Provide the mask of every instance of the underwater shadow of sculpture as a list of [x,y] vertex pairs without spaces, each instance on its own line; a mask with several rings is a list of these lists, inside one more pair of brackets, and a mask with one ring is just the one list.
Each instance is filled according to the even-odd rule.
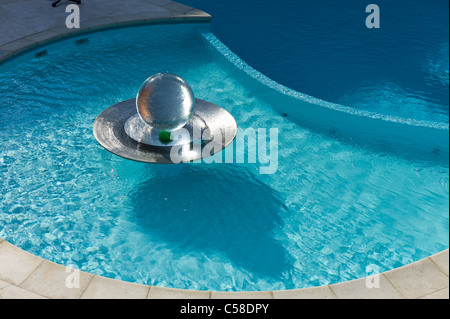
[[[273,230],[281,223],[280,212],[288,210],[274,190],[259,181],[246,169],[241,166],[217,164],[211,164],[206,167],[188,163],[189,166],[174,174],[157,176],[141,184],[132,195],[136,222],[144,232],[159,236],[163,241],[183,250],[188,254],[201,250],[203,254],[211,256],[218,252],[224,254],[236,265],[247,271],[256,272],[266,276],[279,277],[288,268],[287,255],[282,245],[275,239]],[[163,170],[168,166],[163,165]]]

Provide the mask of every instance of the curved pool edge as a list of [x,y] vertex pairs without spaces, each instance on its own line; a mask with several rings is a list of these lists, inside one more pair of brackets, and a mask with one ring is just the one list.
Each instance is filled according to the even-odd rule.
[[299,289],[268,291],[230,292],[216,291],[204,291],[158,287],[159,286],[144,285],[108,278],[73,269],[38,257],[23,250],[0,238],[0,299],[449,299],[449,249],[404,266],[380,274],[375,277],[369,277],[323,286]]
[[180,3],[168,0],[164,5],[157,6],[166,11],[146,12],[96,18],[80,22],[80,28],[74,28],[70,29],[64,26],[50,27],[43,31],[39,32],[35,32],[30,28],[31,32],[25,36],[6,43],[0,44],[0,65],[12,58],[33,49],[38,46],[73,36],[78,36],[86,33],[98,31],[104,29],[108,29],[130,25],[131,26],[147,24],[166,24],[189,23],[209,23],[213,17],[207,13],[197,9],[180,4]]
[[435,122],[395,116],[390,116],[365,110],[358,109],[327,101],[308,95],[285,86],[271,79],[248,64],[232,51],[212,33],[207,25],[198,29],[206,42],[212,46],[220,57],[232,65],[235,70],[231,71],[244,74],[248,80],[245,85],[265,90],[263,98],[271,103],[275,111],[288,116],[290,120],[296,122],[303,127],[319,133],[330,134],[339,140],[366,147],[381,149],[385,152],[427,161],[435,161],[448,163],[449,145],[449,124],[445,122]]
[[[379,274],[379,288],[366,288],[367,277],[331,285],[309,288],[273,291],[226,292],[186,290],[136,284],[108,278],[72,269],[35,256],[0,238],[0,299],[25,299],[40,298],[63,299],[91,299],[95,298],[108,299],[118,298],[145,299],[171,298],[182,299],[210,299],[231,298],[271,299],[275,298],[328,299],[362,298],[366,299],[385,298],[413,299],[420,298],[449,299],[449,249],[410,264]],[[65,27],[52,27],[0,45],[0,65],[11,58],[39,46],[63,38],[103,29],[128,25],[170,23],[188,23],[209,22],[212,17],[204,12],[168,0],[165,6],[169,14],[132,14],[88,20],[83,22],[81,29],[69,29]]]
[[327,109],[355,116],[369,118],[374,120],[378,120],[406,125],[449,131],[450,127],[449,123],[443,122],[435,122],[410,118],[406,118],[398,116],[389,116],[371,111],[363,110],[324,100],[298,91],[277,82],[252,67],[231,50],[212,33],[209,29],[205,28],[201,32],[206,41],[210,43],[224,58],[234,65],[240,70],[261,84],[281,94],[291,98]]

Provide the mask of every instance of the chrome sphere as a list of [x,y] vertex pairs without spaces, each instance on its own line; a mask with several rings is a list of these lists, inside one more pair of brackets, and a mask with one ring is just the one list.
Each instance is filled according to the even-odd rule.
[[183,127],[190,119],[194,111],[195,99],[191,88],[185,80],[175,74],[167,73],[159,73],[148,78],[141,86],[137,95],[136,100],[137,111],[143,121],[152,127],[159,130],[166,130],[171,131]]

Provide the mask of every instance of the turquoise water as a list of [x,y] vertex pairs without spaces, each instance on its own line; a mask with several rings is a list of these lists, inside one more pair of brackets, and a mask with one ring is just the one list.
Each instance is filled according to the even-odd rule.
[[[386,151],[386,144],[354,143],[340,137],[338,129],[325,133],[314,128],[325,121],[303,125],[300,116],[308,105],[300,100],[284,101],[280,93],[258,83],[223,57],[193,25],[166,25],[126,28],[100,32],[69,39],[46,46],[47,55],[35,57],[43,48],[33,51],[0,66],[0,237],[38,256],[96,274],[122,280],[167,287],[234,291],[299,288],[334,283],[366,276],[368,266],[383,271],[418,260],[448,247],[449,174],[447,148],[435,148],[424,158],[419,154]],[[240,129],[278,128],[278,170],[273,174],[260,174],[261,163],[196,163],[176,165],[152,165],[129,161],[113,155],[102,148],[93,137],[92,126],[97,115],[112,104],[134,97],[141,83],[149,76],[159,72],[173,72],[187,80],[197,97],[222,106],[234,116]],[[248,153],[248,149],[233,145],[234,154]],[[404,144],[415,145],[419,137],[411,136]],[[410,126],[404,122],[398,126],[408,132]],[[395,148],[402,149],[401,141],[394,143]],[[78,46],[76,40],[90,38]],[[378,141],[373,134],[367,141]]]

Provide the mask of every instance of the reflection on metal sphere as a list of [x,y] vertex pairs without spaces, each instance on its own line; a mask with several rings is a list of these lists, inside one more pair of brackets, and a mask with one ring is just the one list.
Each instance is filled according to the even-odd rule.
[[175,74],[167,73],[159,73],[148,78],[141,86],[137,95],[136,100],[137,111],[143,121],[152,127],[161,130],[166,130],[171,131],[183,127],[190,119],[194,111],[195,99],[191,88],[185,80]]

